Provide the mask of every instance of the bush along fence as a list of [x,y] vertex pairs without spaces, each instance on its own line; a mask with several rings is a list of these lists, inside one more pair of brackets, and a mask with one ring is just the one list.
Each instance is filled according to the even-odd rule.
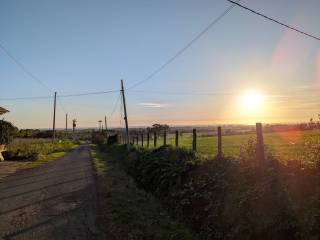
[[[174,144],[168,145],[167,134],[163,134],[163,139],[159,139],[155,133],[145,133],[143,139],[140,134],[131,135],[131,143],[147,146],[148,142],[141,141],[149,138],[149,148],[132,147],[128,149],[123,145],[114,145],[107,148],[108,154],[120,162],[127,172],[135,181],[138,186],[159,199],[173,217],[183,223],[199,236],[198,240],[216,239],[320,239],[320,207],[319,202],[320,196],[319,185],[320,181],[319,169],[295,169],[282,164],[270,155],[264,153],[262,125],[258,123],[256,127],[256,141],[252,140],[241,147],[239,159],[223,156],[222,149],[221,127],[217,129],[218,145],[220,149],[214,159],[202,159],[201,155],[196,155],[197,145],[197,130],[192,131],[192,150],[172,146],[177,142],[179,147],[179,134],[175,133]],[[156,147],[159,143],[159,148],[152,148],[152,141]],[[254,160],[260,158],[258,162]]]
[[[153,147],[154,148],[167,145],[172,145],[168,144],[168,135],[167,131],[163,131],[161,135],[159,132],[153,131],[147,131],[145,132],[138,132],[134,134],[129,134],[129,144],[148,148]],[[263,127],[261,123],[256,123],[256,157],[258,161],[259,165],[263,165],[265,161],[265,151],[263,133]],[[223,140],[222,127],[218,125],[217,130],[217,157],[222,159],[223,155]],[[192,136],[191,147],[192,151],[197,152],[197,129],[192,129]],[[174,140],[172,146],[179,147],[179,131],[176,130],[174,133]],[[125,144],[125,137],[123,133],[118,133],[120,143]]]

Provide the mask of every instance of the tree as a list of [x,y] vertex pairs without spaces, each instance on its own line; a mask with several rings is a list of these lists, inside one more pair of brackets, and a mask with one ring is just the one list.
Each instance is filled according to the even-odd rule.
[[153,124],[151,129],[152,131],[158,133],[156,134],[160,134],[162,132],[167,131],[165,132],[169,131],[169,125],[165,124]]
[[17,133],[17,129],[12,123],[2,120],[0,120],[0,161],[3,161],[4,159],[2,155],[2,153],[5,149],[5,145],[9,144],[13,139],[14,135]]
[[10,143],[13,139],[18,130],[13,124],[4,120],[0,120],[0,145],[6,145]]

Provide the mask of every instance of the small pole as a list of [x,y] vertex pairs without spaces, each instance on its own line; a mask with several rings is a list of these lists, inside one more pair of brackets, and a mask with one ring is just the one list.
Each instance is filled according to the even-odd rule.
[[147,133],[147,148],[149,148],[150,134],[149,130]]
[[97,121],[99,122],[99,131],[102,131],[102,120]]
[[105,125],[106,137],[108,137],[107,130],[107,118],[106,115],[104,121],[105,119]]
[[123,80],[121,80],[121,90],[123,103],[124,113],[124,117],[126,128],[126,142],[128,149],[129,147],[129,130],[128,123],[127,112],[126,105],[125,96],[123,84]]
[[136,137],[137,147],[139,144],[139,134],[137,134]]
[[179,145],[179,133],[177,129],[175,132],[175,146],[178,147]]
[[158,133],[154,132],[154,147],[158,146],[157,145],[157,134]]
[[165,130],[164,133],[163,145],[167,145],[167,133]]
[[66,125],[65,130],[67,134],[68,128],[68,115],[66,112],[65,127]]
[[52,143],[56,142],[55,141],[55,128],[56,114],[56,100],[57,92],[55,92],[54,95],[54,107],[53,122],[53,128]]
[[141,137],[141,143],[143,144],[141,144],[143,148],[144,144],[144,134],[142,132]]
[[135,144],[135,140],[134,136],[131,136],[132,140],[132,144],[134,145]]
[[193,129],[193,134],[192,149],[194,151],[196,151],[197,145],[197,141],[196,137],[197,139],[196,129]]
[[262,124],[260,123],[256,123],[256,127],[257,141],[256,155],[259,167],[263,165],[265,161],[264,148],[264,144],[263,133]]
[[220,126],[217,128],[218,132],[218,157],[221,158],[222,156],[222,135],[221,126]]

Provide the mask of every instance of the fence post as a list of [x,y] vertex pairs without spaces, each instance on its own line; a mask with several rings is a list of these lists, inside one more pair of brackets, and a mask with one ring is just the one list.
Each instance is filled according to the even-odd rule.
[[218,126],[217,130],[218,132],[217,131],[218,135],[217,133],[218,139],[218,158],[221,158],[222,156],[222,135],[221,126]]
[[141,137],[141,144],[143,148],[144,145],[144,134],[142,132]]
[[149,130],[147,133],[147,148],[149,148],[150,134]]
[[155,131],[154,133],[154,147],[158,146],[157,145],[157,135]]
[[258,162],[258,166],[262,166],[263,165],[265,161],[264,148],[264,144],[263,135],[262,124],[260,123],[256,123],[256,128],[257,140],[256,153],[256,157]]
[[197,138],[196,140],[197,136],[196,129],[193,129],[193,135],[192,146],[192,150],[195,151],[196,151],[197,147]]
[[167,134],[165,130],[164,133],[163,145],[167,145]]
[[136,137],[137,147],[139,144],[139,134],[137,134]]
[[132,140],[132,144],[135,145],[135,140],[134,136],[131,136]]
[[175,146],[178,147],[179,143],[179,133],[177,129],[175,132]]

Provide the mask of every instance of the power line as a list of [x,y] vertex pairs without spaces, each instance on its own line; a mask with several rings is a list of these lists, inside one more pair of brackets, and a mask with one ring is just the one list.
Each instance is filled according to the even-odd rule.
[[107,91],[93,92],[82,93],[76,94],[61,95],[57,97],[63,98],[70,97],[77,97],[81,96],[96,95],[106,94],[111,93],[118,92],[121,90],[111,90]]
[[115,103],[114,104],[113,109],[111,113],[107,119],[109,121],[112,117],[116,110],[118,104],[121,97],[121,95],[120,93]]
[[[112,93],[120,91],[118,90],[111,90],[107,91],[93,92],[81,93],[75,94],[61,95],[57,95],[58,100],[60,98],[74,97],[78,97],[92,95],[98,95]],[[25,100],[31,100],[48,99],[52,99],[52,96],[31,96],[29,97],[23,97],[5,98],[0,98],[0,101],[4,101]]]
[[298,28],[293,27],[281,22],[280,21],[273,18],[267,16],[261,13],[247,7],[243,5],[242,5],[238,2],[231,0],[226,0],[229,2],[234,4],[233,6],[237,5],[238,6],[244,9],[262,17],[280,25],[304,35],[317,40],[320,40],[320,38],[318,37],[301,30],[297,29]]
[[53,92],[47,85],[38,78],[30,71],[16,58],[0,43],[0,48],[22,71],[35,81],[41,85],[45,88],[50,92]]
[[215,96],[213,95],[220,96],[231,95],[235,95],[238,93],[232,92],[234,93],[230,92],[195,92],[175,92],[157,91],[137,90],[131,90],[130,93],[139,93],[152,94],[156,94],[173,95],[202,95]]
[[[221,14],[216,18],[198,34],[188,43],[175,54],[170,58],[163,64],[149,75],[144,79],[136,83],[127,89],[128,90],[132,89],[145,82],[151,79],[152,78],[161,71],[167,66],[171,63],[177,58],[181,55],[193,44],[197,41],[207,32],[216,24],[226,15],[235,7],[235,4],[232,4]],[[239,0],[236,2],[240,2],[240,0]]]

